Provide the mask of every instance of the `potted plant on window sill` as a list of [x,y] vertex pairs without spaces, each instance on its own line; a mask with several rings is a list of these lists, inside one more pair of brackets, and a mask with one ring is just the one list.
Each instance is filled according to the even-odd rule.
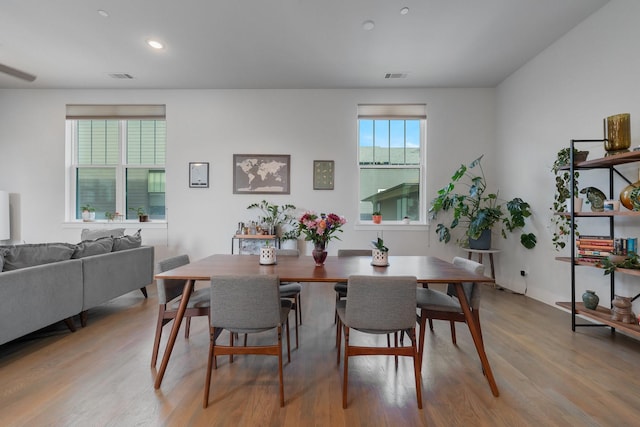
[[137,208],[131,208],[129,209],[133,211],[137,214],[139,221],[140,222],[149,222],[149,217],[146,213],[143,207],[139,207]]
[[374,211],[372,214],[372,220],[374,224],[380,224],[382,220],[382,216],[380,211]]
[[95,221],[95,208],[93,208],[90,204],[86,204],[81,207],[82,217],[83,222],[88,222]]
[[[458,239],[458,243],[462,246],[467,246],[476,249],[491,249],[491,232],[494,227],[498,227],[503,238],[507,238],[506,232],[514,232],[525,227],[525,219],[531,215],[530,205],[520,198],[514,198],[509,201],[502,201],[499,197],[499,192],[488,193],[486,180],[481,163],[483,155],[466,165],[462,165],[456,170],[448,184],[437,192],[437,196],[432,201],[429,210],[431,219],[435,219],[442,213],[452,213],[452,219],[447,223],[437,223],[436,230],[440,241],[449,242],[451,238],[451,230],[459,226],[465,228],[463,237]],[[520,237],[521,244],[528,249],[535,247],[537,240],[533,233],[522,233]],[[455,192],[457,183],[468,188],[463,192]],[[479,239],[483,244],[477,245]],[[465,177],[467,181],[460,181]],[[472,170],[478,171],[476,175]]]

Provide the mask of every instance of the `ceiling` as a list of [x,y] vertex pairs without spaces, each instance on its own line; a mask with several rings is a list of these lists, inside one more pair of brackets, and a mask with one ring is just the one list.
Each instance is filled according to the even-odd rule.
[[[525,63],[604,5],[609,0],[54,0],[0,0],[0,63],[36,75],[36,81],[28,82],[0,73],[0,88],[110,88],[133,89],[186,88],[238,89],[456,87],[494,87]],[[152,38],[164,42],[164,50],[152,50],[144,41]],[[384,79],[386,73],[406,74],[405,78]],[[362,28],[368,19],[376,24],[370,31]],[[110,74],[128,74],[134,78],[112,78]],[[409,8],[408,14],[400,14],[403,7]]]

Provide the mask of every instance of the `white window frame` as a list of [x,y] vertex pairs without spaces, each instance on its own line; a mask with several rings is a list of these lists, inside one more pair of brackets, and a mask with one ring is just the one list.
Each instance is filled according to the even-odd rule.
[[[357,154],[358,197],[356,199],[357,225],[368,227],[383,228],[387,226],[394,227],[402,226],[413,228],[418,225],[422,228],[428,226],[426,195],[426,152],[427,136],[426,104],[384,104],[376,105],[368,104],[366,105],[358,105],[357,130],[356,146]],[[362,169],[419,169],[419,220],[412,220],[408,226],[401,220],[383,220],[383,224],[374,224],[372,220],[360,220],[360,190],[361,186],[360,177]],[[419,165],[360,165],[360,120],[419,120],[420,136]]]
[[[77,146],[77,124],[80,119],[72,118],[65,121],[65,168],[66,172],[65,177],[65,222],[83,222],[76,218],[77,192],[77,168],[89,169],[91,168],[102,169],[106,168],[115,169],[116,187],[116,204],[115,211],[123,214],[126,219],[126,170],[131,169],[164,169],[166,178],[166,160],[164,165],[149,164],[133,165],[127,164],[125,141],[127,137],[127,120],[136,120],[136,118],[107,118],[111,120],[118,120],[118,137],[119,163],[112,165],[79,165],[76,160]],[[154,219],[153,222],[166,222],[167,214],[165,210],[165,220]],[[135,220],[122,220],[126,222],[139,222]],[[97,220],[94,222],[106,222],[106,220]],[[153,118],[157,120],[166,120],[163,118]],[[104,119],[96,117],[86,119]]]

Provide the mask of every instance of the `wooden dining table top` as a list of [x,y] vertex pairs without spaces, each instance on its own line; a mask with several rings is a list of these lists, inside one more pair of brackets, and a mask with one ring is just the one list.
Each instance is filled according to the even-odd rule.
[[263,274],[276,274],[282,282],[346,282],[350,275],[396,276],[407,275],[416,277],[419,283],[461,283],[468,282],[495,283],[493,278],[474,274],[434,256],[389,256],[389,266],[381,267],[371,265],[371,256],[344,257],[328,256],[323,266],[317,267],[311,256],[277,256],[277,263],[273,265],[260,265],[258,255],[240,255],[216,254],[156,275],[155,279],[167,279],[208,280],[214,275]]

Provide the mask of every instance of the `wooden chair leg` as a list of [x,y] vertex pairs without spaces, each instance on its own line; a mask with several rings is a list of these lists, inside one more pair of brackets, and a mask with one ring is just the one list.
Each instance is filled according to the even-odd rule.
[[434,329],[433,324],[433,320],[430,318],[428,319],[430,330],[433,331]]
[[191,317],[189,316],[185,316],[185,339],[188,339],[189,337],[190,327]]
[[457,345],[456,337],[455,322],[456,321],[451,320],[450,323],[451,331],[452,341],[454,345]]
[[418,407],[419,409],[423,409],[422,408],[421,371],[421,367],[419,359],[419,356],[416,345],[416,341],[415,328],[408,331],[411,340],[413,351],[413,356],[414,370],[416,391]]
[[89,311],[85,310],[80,313],[80,318],[81,326],[84,327],[86,326],[88,318],[88,312]]
[[[298,312],[299,318],[299,324],[302,325],[302,316],[301,297],[299,292],[296,297],[296,304]],[[297,326],[296,328],[296,340],[297,338]],[[297,340],[296,342],[296,349],[297,347]]]
[[[230,344],[229,342],[230,347],[233,347],[234,345],[234,336],[235,334],[230,332]],[[233,363],[233,354],[229,354],[229,363]]]
[[[277,329],[278,339],[278,357],[279,379],[279,385],[280,403],[280,407],[284,407],[284,398],[283,375],[282,352],[282,329],[279,325]],[[287,321],[287,329],[288,327],[288,319]]]
[[338,318],[337,323],[337,335],[336,339],[337,355],[337,364],[339,367],[340,361],[341,345],[342,327],[342,323],[340,319],[341,318]]
[[155,336],[152,354],[151,365],[153,367],[156,365],[160,342],[162,333],[162,329],[165,323],[164,320],[164,306],[160,305],[159,313],[158,316]]
[[[287,340],[287,349],[288,363],[291,363],[290,341],[290,325],[288,317],[287,318],[286,322]],[[297,328],[296,326],[296,330],[297,332]]]
[[[296,345],[296,349],[300,348],[299,347],[298,327],[299,322],[298,309],[298,297],[295,298],[296,304],[294,308],[295,316],[295,333]],[[301,325],[301,320],[300,323]]]
[[420,326],[418,346],[417,350],[418,352],[419,367],[421,371],[423,361],[424,345],[425,336],[426,318],[425,314],[423,310],[421,310],[420,319]]
[[349,345],[349,328],[345,326],[344,329],[345,341],[344,360],[343,383],[343,409],[347,409],[347,401],[348,379],[348,367]]
[[[209,391],[210,387],[211,377],[212,365],[214,361],[214,355],[215,339],[214,332],[215,334],[214,328],[210,328],[210,337],[209,356],[208,360],[206,377],[205,382],[205,386],[203,404],[203,408],[206,409],[208,405]],[[216,366],[217,369],[217,363]]]

